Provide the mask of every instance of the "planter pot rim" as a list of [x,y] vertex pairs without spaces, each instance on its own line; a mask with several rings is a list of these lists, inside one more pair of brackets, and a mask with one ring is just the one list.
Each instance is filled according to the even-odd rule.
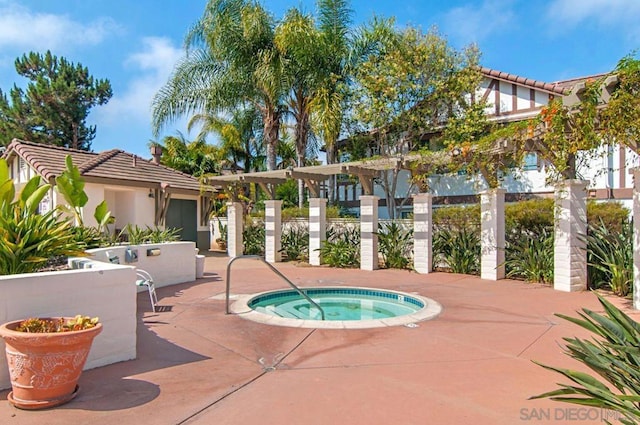
[[[94,327],[81,330],[74,330],[63,332],[44,332],[36,333],[19,331],[15,330],[21,323],[28,319],[21,319],[19,320],[11,321],[0,325],[0,337],[25,337],[31,336],[36,337],[40,337],[58,335],[63,335],[87,333],[100,332],[102,329],[102,323],[97,323]],[[57,320],[61,318],[65,320],[71,320],[75,318],[73,317],[59,316],[61,317],[38,317],[38,319],[49,320]]]

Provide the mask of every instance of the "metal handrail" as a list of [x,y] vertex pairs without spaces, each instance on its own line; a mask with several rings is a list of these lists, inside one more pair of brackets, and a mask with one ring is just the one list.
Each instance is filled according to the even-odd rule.
[[226,314],[230,314],[229,306],[230,296],[230,286],[231,266],[236,260],[243,259],[254,259],[259,260],[270,268],[275,273],[286,282],[312,305],[316,307],[320,311],[322,320],[325,320],[325,315],[324,311],[320,305],[314,301],[304,292],[279,271],[269,263],[265,261],[265,259],[257,255],[243,255],[232,258],[228,263],[226,271],[226,293],[225,297],[226,307]]

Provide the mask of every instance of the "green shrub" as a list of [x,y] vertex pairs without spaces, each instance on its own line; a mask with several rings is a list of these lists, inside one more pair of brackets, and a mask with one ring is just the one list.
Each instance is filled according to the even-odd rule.
[[587,245],[588,279],[590,287],[596,289],[607,285],[615,295],[626,296],[631,292],[633,283],[633,231],[631,223],[624,223],[619,231],[611,231],[603,221],[599,226],[590,225],[586,239]]
[[536,235],[544,231],[552,231],[554,223],[554,200],[550,198],[546,199],[534,199],[505,204],[505,229],[506,235],[515,235],[515,238],[522,234],[531,235]]
[[620,202],[615,201],[597,202],[593,200],[589,200],[587,203],[587,217],[588,223],[591,223],[597,226],[601,223],[610,231],[615,232],[621,232],[624,226],[629,220],[629,210],[623,206]]
[[180,228],[169,228],[163,229],[156,227],[152,228],[147,225],[147,234],[145,238],[146,243],[157,243],[172,242],[180,240]]
[[453,273],[474,274],[479,274],[481,247],[478,232],[472,229],[462,228],[458,230],[443,229],[436,231],[433,240],[434,268],[439,268],[440,264],[444,264],[447,269]]
[[[307,219],[309,218],[309,207],[301,207],[303,208],[295,207],[283,208],[281,214],[282,222],[287,221],[298,218]],[[340,211],[339,207],[333,206],[328,206],[326,209],[326,219],[336,218],[340,217]],[[264,211],[262,211],[261,217],[264,217]]]
[[507,277],[523,279],[530,282],[552,283],[554,274],[554,239],[553,232],[542,227],[538,233],[529,235],[523,232],[519,237],[511,241],[507,242],[505,255],[506,259],[505,263],[506,273]]
[[245,224],[243,231],[244,251],[245,255],[265,255],[265,230],[264,223],[251,221],[251,222]]
[[291,207],[287,208],[283,208],[281,213],[281,217],[282,221],[288,221],[294,219],[300,218],[307,219],[309,216],[309,207],[303,207],[301,208],[297,207]]
[[389,268],[397,268],[401,269],[408,268],[413,247],[413,229],[406,230],[396,222],[379,224],[378,229],[378,234],[379,250],[383,257],[385,266]]
[[288,260],[297,260],[304,261],[308,260],[309,242],[309,233],[306,225],[300,224],[290,225],[283,230],[281,238],[281,249],[280,251],[285,253]]
[[115,242],[108,235],[94,227],[75,226],[70,229],[73,235],[74,240],[85,249],[89,249],[112,245]]
[[544,368],[558,373],[569,380],[572,384],[558,384],[561,388],[531,398],[545,398],[585,406],[611,410],[620,414],[619,421],[624,424],[636,424],[640,422],[640,325],[605,299],[598,298],[604,309],[605,314],[599,314],[587,309],[583,309],[579,319],[559,314],[557,316],[569,321],[593,333],[599,339],[564,338],[567,344],[565,353],[596,373],[595,377],[583,372],[540,364]]
[[50,258],[59,256],[82,255],[84,244],[77,242],[71,230],[72,225],[69,219],[60,217],[57,208],[42,214],[38,214],[38,206],[51,187],[48,183],[40,187],[41,177],[34,177],[26,184],[16,198],[13,180],[10,178],[7,164],[4,159],[0,159],[0,274],[4,275],[33,272],[45,265]]
[[360,263],[360,233],[359,229],[355,227],[345,226],[340,227],[332,225],[327,228],[327,239],[322,244],[320,250],[319,249],[322,262],[332,267],[346,268],[351,267],[359,267]]
[[440,229],[459,230],[465,228],[472,228],[479,229],[480,223],[480,207],[478,203],[474,205],[466,206],[456,206],[438,207],[433,210],[433,223],[434,229]]
[[442,207],[434,209],[433,216],[434,229],[433,244],[434,268],[438,269],[442,266],[453,273],[478,274],[480,262],[480,208],[479,204],[467,206],[460,206]]
[[298,205],[298,180],[289,179],[285,182],[277,185],[275,191],[276,199],[283,201],[283,209],[287,209]]
[[142,228],[136,225],[132,225],[128,223],[118,236],[118,239],[125,240],[132,245],[138,245],[148,243],[156,243],[171,242],[180,240],[179,234],[181,229],[172,228],[162,229],[158,227],[151,228],[151,227]]

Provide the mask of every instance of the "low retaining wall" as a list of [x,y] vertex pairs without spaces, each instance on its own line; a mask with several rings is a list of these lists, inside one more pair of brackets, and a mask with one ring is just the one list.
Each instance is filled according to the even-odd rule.
[[[181,283],[190,282],[196,280],[196,248],[194,242],[169,242],[171,243],[128,245],[123,245],[87,250],[93,260],[104,262],[108,262],[107,251],[118,257],[120,264],[124,264],[145,270],[152,276],[156,287],[161,287]],[[127,251],[137,254],[132,259],[132,254],[127,255]]]
[[[98,316],[103,326],[103,330],[94,341],[85,368],[89,369],[136,358],[136,300],[135,269],[131,266],[92,262],[90,269],[72,270],[0,276],[0,323],[32,317],[73,316],[80,314],[93,317]],[[5,343],[0,338],[0,390],[11,387],[5,355]]]

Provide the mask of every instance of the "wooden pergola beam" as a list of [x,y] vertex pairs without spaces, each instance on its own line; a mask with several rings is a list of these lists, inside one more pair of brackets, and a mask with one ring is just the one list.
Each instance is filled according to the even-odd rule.
[[315,173],[311,173],[295,170],[287,170],[287,176],[293,179],[311,180],[319,182],[327,180],[331,176],[323,174]]

